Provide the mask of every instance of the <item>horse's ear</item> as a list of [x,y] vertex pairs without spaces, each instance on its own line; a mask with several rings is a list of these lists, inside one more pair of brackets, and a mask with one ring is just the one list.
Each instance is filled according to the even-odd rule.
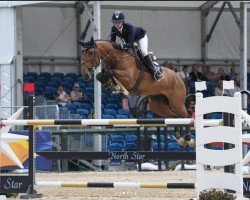
[[83,48],[85,44],[83,40],[77,39],[78,42]]
[[92,46],[95,46],[95,41],[93,37],[92,36],[90,42]]

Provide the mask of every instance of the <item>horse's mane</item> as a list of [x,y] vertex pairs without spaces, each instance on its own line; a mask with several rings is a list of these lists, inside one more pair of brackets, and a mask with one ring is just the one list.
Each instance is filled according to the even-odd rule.
[[101,42],[107,42],[113,45],[119,44],[118,43],[110,41],[111,40],[98,39],[94,41],[96,42],[100,41]]

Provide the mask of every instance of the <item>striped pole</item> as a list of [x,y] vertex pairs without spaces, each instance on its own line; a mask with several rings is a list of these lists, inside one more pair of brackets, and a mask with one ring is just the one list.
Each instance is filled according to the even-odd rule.
[[[167,118],[169,119],[161,118],[156,118],[154,119],[56,119],[58,120],[50,119],[26,120],[1,120],[0,124],[3,126],[12,125],[18,125],[22,126],[31,125],[35,126],[38,125],[56,125],[67,126],[71,125],[94,126],[151,126],[184,125],[193,125],[195,121],[195,119],[191,118]],[[221,119],[216,119],[212,120],[205,120],[204,125],[205,126],[216,126],[221,125],[222,121]]]
[[128,188],[132,189],[141,188],[171,188],[175,189],[177,188],[190,189],[194,189],[196,188],[195,183],[157,183],[137,182],[60,182],[42,181],[38,181],[36,184],[36,186],[45,187],[80,187],[85,188],[89,187],[98,188]]

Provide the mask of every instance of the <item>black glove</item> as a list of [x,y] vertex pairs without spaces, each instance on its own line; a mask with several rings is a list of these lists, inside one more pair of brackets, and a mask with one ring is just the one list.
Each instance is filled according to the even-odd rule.
[[113,47],[116,49],[123,49],[123,45],[121,44],[113,44]]

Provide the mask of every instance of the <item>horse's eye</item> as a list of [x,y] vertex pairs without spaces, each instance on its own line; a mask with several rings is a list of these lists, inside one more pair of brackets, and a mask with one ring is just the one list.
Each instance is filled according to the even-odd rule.
[[91,56],[94,54],[92,53],[94,52],[90,51],[87,53]]

